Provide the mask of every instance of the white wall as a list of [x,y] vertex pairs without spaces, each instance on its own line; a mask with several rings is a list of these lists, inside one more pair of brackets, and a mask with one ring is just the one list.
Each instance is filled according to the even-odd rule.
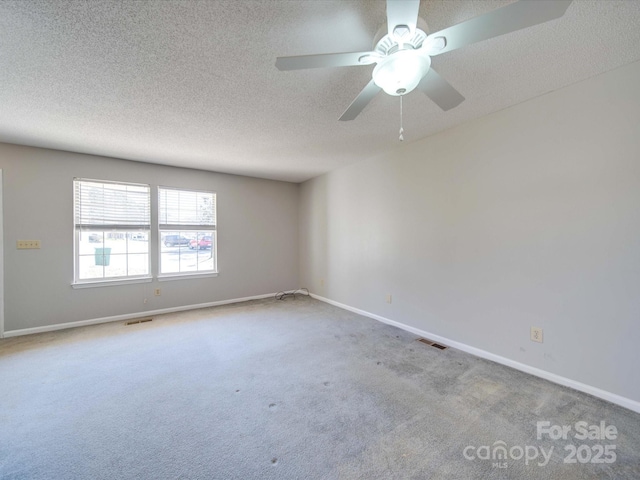
[[[0,143],[0,165],[4,178],[4,216],[5,332],[19,330],[183,306],[261,295],[298,287],[298,246],[297,207],[299,186],[295,184],[162,166]],[[93,288],[73,289],[73,206],[72,181],[74,177],[145,183],[151,184],[153,193],[157,185],[209,190],[217,192],[218,244],[218,277],[169,281]],[[17,239],[41,239],[41,250],[15,250]],[[161,288],[162,296],[153,295],[154,288]]]
[[[398,149],[391,155],[371,159],[301,184],[300,224],[301,283],[320,296],[615,394],[640,402],[640,116],[640,62],[619,69]],[[544,344],[535,344],[528,340],[531,325],[544,328]],[[393,304],[384,303],[386,294],[393,294]]]

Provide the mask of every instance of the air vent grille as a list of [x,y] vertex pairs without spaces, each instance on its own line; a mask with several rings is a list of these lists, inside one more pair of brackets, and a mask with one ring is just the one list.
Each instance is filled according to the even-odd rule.
[[143,323],[150,322],[154,319],[150,318],[144,318],[142,319],[138,319],[129,321],[125,323],[126,326]]
[[419,338],[416,340],[427,345],[437,348],[441,350],[444,350],[448,348],[447,346],[439,344],[430,340],[423,338]]

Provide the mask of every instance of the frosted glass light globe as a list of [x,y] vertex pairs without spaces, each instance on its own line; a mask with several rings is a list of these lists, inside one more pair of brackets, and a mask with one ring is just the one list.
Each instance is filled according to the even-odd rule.
[[394,96],[399,96],[410,92],[418,85],[420,81],[426,74],[430,68],[431,60],[428,55],[423,55],[415,50],[400,50],[380,61],[374,69],[372,76],[375,84],[381,88],[388,94]]

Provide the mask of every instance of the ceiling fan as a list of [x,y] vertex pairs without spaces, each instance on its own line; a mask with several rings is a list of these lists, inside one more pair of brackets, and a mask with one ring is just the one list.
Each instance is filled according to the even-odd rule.
[[387,0],[386,8],[387,18],[387,32],[376,44],[372,51],[277,57],[276,66],[279,70],[293,70],[323,67],[334,67],[377,64],[372,73],[372,78],[339,119],[343,121],[355,119],[381,89],[391,96],[403,96],[417,87],[443,110],[447,111],[459,105],[465,98],[431,67],[431,57],[484,40],[546,22],[560,17],[564,14],[572,0],[522,0],[431,34],[417,28],[420,0]]

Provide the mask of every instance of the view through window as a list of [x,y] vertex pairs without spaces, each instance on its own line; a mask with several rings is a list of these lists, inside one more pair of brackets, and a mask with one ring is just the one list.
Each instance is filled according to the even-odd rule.
[[93,281],[146,277],[150,276],[149,257],[150,207],[150,190],[149,185],[121,183],[82,179],[74,179],[75,271],[75,283]]
[[214,192],[187,190],[167,187],[159,187],[159,228],[160,250],[160,275],[170,275],[194,273],[216,272],[216,196]]

